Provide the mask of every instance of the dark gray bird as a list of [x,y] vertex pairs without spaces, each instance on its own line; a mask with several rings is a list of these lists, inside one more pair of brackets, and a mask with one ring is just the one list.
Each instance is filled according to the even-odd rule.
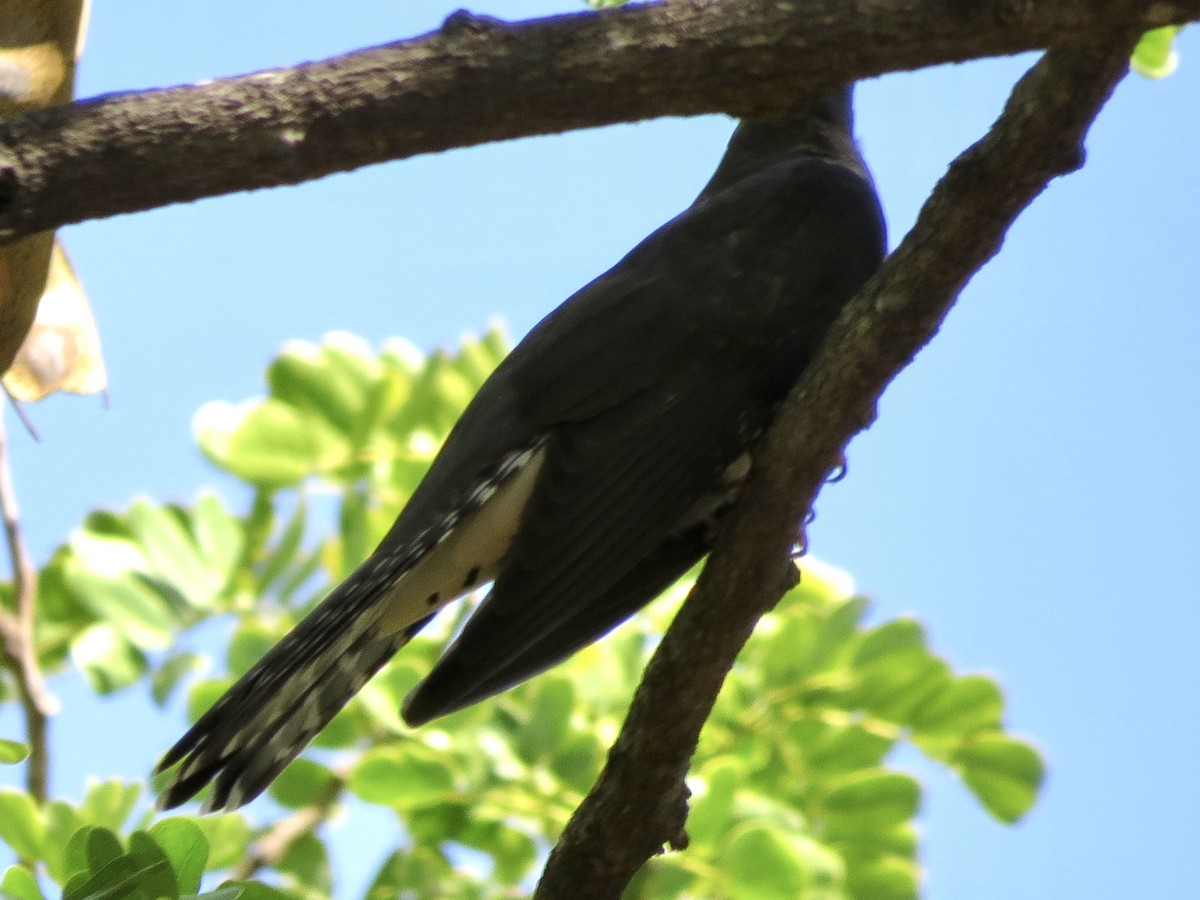
[[368,559],[219,700],[161,760],[159,771],[183,762],[159,799],[164,808],[176,807],[213,781],[207,808],[234,808],[256,797],[380,668],[447,603],[494,579],[492,590],[428,676],[406,700],[402,715],[415,726],[498,693],[548,668],[604,634],[661,592],[709,551],[718,517],[732,503],[752,464],[754,444],[843,307],[876,269],[885,251],[884,223],[873,184],[853,140],[850,87],[819,93],[787,120],[741,122],[714,176],[693,204],[539,323],[481,387],[391,530]]

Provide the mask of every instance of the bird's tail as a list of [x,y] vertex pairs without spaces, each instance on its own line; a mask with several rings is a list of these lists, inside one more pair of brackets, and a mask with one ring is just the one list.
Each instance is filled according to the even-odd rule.
[[[249,671],[166,753],[155,771],[159,773],[182,761],[181,766],[160,794],[159,806],[166,810],[187,801],[211,781],[214,789],[203,810],[234,809],[258,796],[383,665],[429,620],[424,619],[398,631],[381,636],[374,627],[376,616],[366,615],[340,589],[305,619]],[[359,585],[361,595],[371,593],[369,585]]]

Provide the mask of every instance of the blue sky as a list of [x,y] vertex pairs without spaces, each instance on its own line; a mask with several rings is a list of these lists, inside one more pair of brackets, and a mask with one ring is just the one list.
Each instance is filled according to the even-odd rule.
[[[992,822],[954,781],[905,757],[928,783],[923,822],[929,899],[1176,896],[1190,883],[1200,792],[1200,659],[1195,639],[1200,378],[1197,260],[1200,238],[1200,30],[1181,38],[1182,67],[1164,82],[1127,78],[1092,130],[1086,169],[1054,183],[1013,228],[999,257],[972,281],[938,337],[886,393],[878,422],[849,449],[849,478],[823,492],[810,542],[813,553],[854,573],[881,618],[911,612],[928,624],[935,647],[962,669],[997,672],[1008,690],[1011,726],[1045,750],[1051,771],[1042,800],[1024,824],[1010,830]],[[38,446],[13,429],[16,480],[33,549],[41,560],[91,508],[124,506],[137,494],[184,501],[215,478],[190,439],[190,415],[208,399],[240,400],[261,390],[263,368],[283,341],[345,329],[377,343],[398,334],[425,348],[451,344],[501,315],[514,338],[689,202],[711,172],[733,124],[725,118],[646,123],[483,147],[385,165],[296,188],[224,198],[65,229],[62,235],[96,308],[111,376],[111,409],[94,398],[56,398],[31,409],[45,440]],[[78,88],[81,95],[182,83],[314,59],[431,30],[454,6],[422,0],[336,4],[273,0],[177,3],[97,3]],[[884,77],[858,88],[859,133],[881,193],[895,244],[951,158],[982,134],[1032,56]],[[78,799],[86,773],[142,776],[184,723],[180,711],[150,719],[135,696],[100,702],[67,677],[55,684],[68,706],[54,724],[56,793]],[[489,2],[472,8],[512,19],[578,8],[571,2]],[[16,735],[18,722],[5,711],[0,734]],[[350,876],[340,895],[353,896],[360,883]]]

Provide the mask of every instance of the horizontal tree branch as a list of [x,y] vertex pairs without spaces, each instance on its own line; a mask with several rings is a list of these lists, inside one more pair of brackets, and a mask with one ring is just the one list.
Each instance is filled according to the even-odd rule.
[[[888,72],[1093,40],[1112,24],[1112,5],[1089,0],[809,0],[680,0],[508,24],[456,12],[439,32],[314,63],[192,86],[106,96],[0,120],[0,243],[61,225],[237,191],[296,183],[379,162],[485,142],[656,117],[724,112],[738,117],[783,112],[800,92],[817,84],[851,81]],[[1122,10],[1141,29],[1200,19],[1200,0],[1139,0]]]
[[966,281],[998,250],[1007,227],[1053,177],[1075,170],[1083,163],[1083,136],[1124,72],[1137,34],[1110,36],[1101,49],[1053,47],[1019,83],[989,134],[957,159],[925,205],[914,228],[836,323],[818,356],[787,401],[705,570],[652,660],[601,778],[576,814],[550,858],[536,895],[540,898],[617,898],[639,867],[666,844],[682,844],[687,794],[684,779],[700,732],[725,677],[757,621],[784,593],[783,570],[797,527],[850,439],[874,420],[876,402],[886,386],[936,332]]

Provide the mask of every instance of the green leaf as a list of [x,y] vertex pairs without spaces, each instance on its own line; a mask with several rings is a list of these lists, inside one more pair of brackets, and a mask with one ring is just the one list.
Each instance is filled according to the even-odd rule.
[[327,897],[332,893],[332,873],[326,848],[322,841],[310,832],[301,836],[290,845],[277,868],[293,877],[298,885],[310,891],[315,891]]
[[982,729],[995,729],[999,726],[1004,704],[1003,692],[994,679],[979,675],[970,675],[953,679],[945,688],[915,710],[910,722],[919,739],[937,736],[965,736]]
[[824,777],[848,774],[860,770],[879,766],[887,753],[895,744],[895,738],[875,730],[862,723],[855,723],[844,726],[830,726],[815,740],[802,742],[798,741],[798,745],[807,747],[806,761],[809,768]]
[[[88,848],[91,831],[102,830],[90,825],[82,825],[70,834],[62,854],[61,873],[62,871],[61,884],[70,884],[78,876],[82,874],[86,880],[89,869]],[[120,852],[119,839],[116,846]]]
[[538,680],[531,688],[533,699],[528,720],[518,735],[517,750],[526,761],[531,762],[550,756],[562,742],[566,734],[575,704],[575,692],[573,683],[567,678],[556,674],[547,674]]
[[21,859],[39,859],[45,837],[44,824],[42,817],[31,797],[25,793],[9,788],[0,788],[0,839],[9,845]]
[[151,836],[143,831],[135,831],[129,838],[129,854],[134,860],[137,867],[137,885],[139,890],[155,900],[164,897],[175,899],[179,896],[179,888],[171,862],[165,852]]
[[920,867],[913,859],[887,854],[872,856],[860,856],[849,853],[845,858],[847,870],[846,881],[850,896],[857,898],[869,898],[873,900],[917,900],[919,895]]
[[233,632],[227,652],[227,661],[230,671],[238,677],[242,676],[270,650],[278,642],[279,634],[255,620],[246,620]]
[[245,881],[229,881],[222,884],[223,889],[235,888],[240,890],[239,900],[296,900],[297,894],[279,889],[259,882]]
[[192,509],[192,529],[197,547],[207,562],[210,570],[219,573],[226,579],[239,560],[246,537],[242,522],[230,512],[220,498],[211,491],[201,491]]
[[233,683],[233,679],[228,678],[200,681],[193,685],[188,695],[187,709],[189,720],[194,723],[210,708],[214,705],[217,701]]
[[373,748],[362,756],[349,777],[348,786],[351,791],[368,802],[388,805],[404,811],[434,803],[445,801],[453,790],[454,777],[445,760],[436,751],[415,742],[400,745]]
[[151,826],[149,833],[170,861],[180,893],[197,893],[208,858],[208,842],[199,826],[190,818],[177,816],[162,820]]
[[799,897],[809,900],[832,900],[845,897],[842,887],[844,872],[842,861],[836,854],[812,839],[760,824],[748,824],[736,830],[719,857],[719,864],[725,879],[724,888],[728,896],[736,900],[792,900]]
[[313,740],[311,746],[315,748],[330,749],[345,749],[350,747],[360,740],[362,736],[356,723],[357,717],[354,705],[338,713],[317,735]]
[[1178,54],[1174,49],[1174,40],[1183,26],[1173,25],[1150,30],[1143,34],[1132,54],[1131,67],[1146,78],[1161,79],[1173,73],[1178,65]]
[[186,514],[177,507],[162,506],[143,498],[134,501],[128,510],[127,521],[143,552],[149,572],[169,584],[194,607],[203,608],[211,604],[213,591],[219,588],[224,579],[214,576],[207,562],[203,560],[188,528]]
[[303,492],[298,492],[294,509],[278,539],[263,561],[261,570],[256,579],[256,593],[265,594],[271,586],[288,567],[292,563],[301,547],[307,522],[307,502]]
[[993,816],[1006,823],[1012,823],[1020,819],[1031,807],[1035,801],[1045,774],[1044,764],[1038,752],[1028,744],[1001,732],[977,736],[967,741],[955,751],[951,758],[951,764],[959,771],[967,785]]
[[182,680],[189,675],[204,670],[209,660],[203,655],[188,651],[177,653],[167,657],[151,676],[151,694],[156,704],[161,707],[165,705]]
[[272,798],[286,808],[297,809],[316,804],[321,798],[336,782],[336,777],[329,768],[310,759],[300,757],[289,764],[272,784],[269,789]]
[[163,597],[133,572],[117,575],[104,575],[83,566],[82,560],[69,560],[64,573],[68,585],[102,621],[117,629],[125,642],[143,649],[160,649],[168,645],[179,620],[164,601]]
[[99,624],[86,629],[71,642],[71,657],[75,664],[83,673],[94,691],[102,696],[135,684],[147,670],[147,663],[143,654],[125,640],[117,628],[109,624]]
[[29,749],[27,745],[23,743],[5,739],[0,739],[0,764],[15,764],[20,762],[27,758],[29,754]]
[[98,872],[123,855],[123,851],[119,839],[115,833],[107,828],[97,826],[89,829],[86,834],[85,846],[88,868],[93,872]]
[[834,606],[822,620],[810,644],[803,649],[799,665],[802,671],[809,674],[825,671],[832,666],[845,649],[850,646],[869,605],[868,601],[861,597],[852,597]]
[[598,775],[608,750],[608,746],[596,731],[581,731],[568,734],[556,750],[552,763],[552,770],[562,782],[564,786],[579,792],[581,796],[587,793]]
[[[302,588],[313,588],[313,576],[322,569],[323,558],[319,548],[303,555],[275,590],[276,598],[280,604],[292,604],[295,594]],[[321,594],[328,588],[321,588]]]
[[704,786],[702,791],[694,792],[687,821],[687,830],[692,846],[699,844],[716,844],[729,830],[735,796],[739,785],[748,781],[747,774],[740,761],[733,757],[722,756],[705,763],[698,776]]
[[142,786],[141,782],[125,782],[119,779],[90,780],[82,803],[79,808],[80,819],[86,823],[105,827],[118,832],[141,796]]
[[[63,900],[159,900],[163,896],[174,899],[178,893],[162,894],[156,891],[159,873],[153,869],[146,872],[132,855],[125,854],[114,859],[98,871],[94,871],[90,876],[81,874],[73,877],[64,890]],[[152,884],[143,886],[144,877]],[[170,870],[164,861],[161,866]]]
[[836,826],[841,832],[866,828],[876,829],[908,821],[916,815],[920,799],[920,788],[915,779],[908,775],[879,768],[849,774],[837,779],[828,787],[823,800],[823,806],[832,826]]
[[308,476],[334,467],[345,458],[348,448],[345,442],[316,415],[308,414],[277,400],[269,399],[235,406],[224,402],[208,403],[197,412],[193,421],[193,430],[202,450],[215,464],[241,479],[265,488],[285,487],[297,484]]
[[[327,336],[325,346],[318,346],[306,341],[290,341],[272,362],[267,372],[267,380],[274,397],[296,408],[318,415],[344,435],[352,434],[355,423],[364,405],[366,389],[373,376],[366,358],[368,351],[361,339],[343,334]],[[338,342],[346,345],[338,349]],[[355,365],[356,357],[361,364]]]
[[787,617],[768,638],[766,650],[760,663],[760,668],[767,690],[783,688],[790,690],[808,674],[806,652],[812,643],[817,627],[811,615]]
[[865,598],[853,597],[855,588],[852,576],[846,571],[810,556],[806,556],[797,563],[801,581],[788,593],[789,601],[801,606],[822,609],[852,601],[865,608],[866,604]]
[[848,830],[842,830],[837,823],[828,823],[823,835],[826,841],[848,859],[853,857],[861,861],[887,856],[916,860],[918,837],[916,826],[913,821],[906,821],[883,828],[862,828],[851,822]]
[[951,683],[952,677],[948,665],[922,647],[906,646],[875,657],[856,669],[857,682],[853,695],[854,702],[886,721],[908,725],[914,711],[946,690]]
[[8,900],[45,900],[35,877],[26,867],[18,865],[12,865],[6,870],[0,882],[0,896]]
[[220,870],[228,868],[243,858],[247,846],[252,839],[252,829],[242,813],[228,812],[202,816],[192,820],[199,828],[207,840],[209,857],[207,866],[211,870]]
[[219,888],[213,891],[208,891],[198,895],[194,900],[241,900],[244,894],[243,889],[231,884]]
[[343,497],[339,518],[339,532],[341,539],[341,570],[338,574],[342,576],[348,575],[371,550],[371,542],[368,525],[369,491],[362,485],[358,485],[347,490]]
[[874,662],[903,650],[923,650],[927,647],[924,627],[912,618],[901,618],[886,623],[867,632],[864,636],[854,656],[853,665],[859,668],[865,667]]
[[[45,805],[43,814],[46,822],[45,832],[49,839],[44,842],[43,857],[50,877],[60,884],[65,883],[68,877],[78,870],[65,871],[65,855],[70,836],[74,835],[82,824],[79,816],[74,807],[65,801],[55,800]],[[81,856],[80,863],[81,869],[85,864]]]

